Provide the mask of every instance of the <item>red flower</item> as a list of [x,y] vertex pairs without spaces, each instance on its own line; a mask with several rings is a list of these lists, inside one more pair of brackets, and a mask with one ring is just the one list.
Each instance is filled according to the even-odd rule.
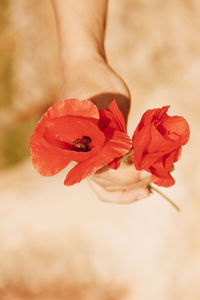
[[115,100],[111,103],[107,111],[99,112],[96,106],[91,102],[86,100],[70,99],[61,101],[50,107],[40,120],[30,140],[30,143],[33,165],[41,175],[48,176],[55,175],[67,166],[72,161],[79,162],[76,166],[70,170],[65,180],[65,185],[71,185],[79,182],[86,177],[94,173],[99,169],[109,163],[115,158],[125,154],[131,149],[131,141],[127,134],[119,129],[124,124],[121,118],[121,112],[119,111]]
[[168,187],[176,183],[170,173],[174,163],[179,159],[181,152],[181,147],[188,142],[190,132],[188,123],[183,117],[177,116],[168,116],[167,113],[169,106],[164,106],[164,107],[156,109],[147,110],[142,117],[141,120],[136,129],[133,136],[133,144],[134,154],[131,156],[137,170],[145,170],[151,173],[153,182],[158,185]]

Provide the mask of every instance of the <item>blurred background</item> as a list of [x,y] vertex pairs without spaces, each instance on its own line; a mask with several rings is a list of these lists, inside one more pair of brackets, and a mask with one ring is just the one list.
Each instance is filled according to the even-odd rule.
[[132,133],[142,114],[146,109],[171,104],[169,114],[183,115],[188,121],[191,128],[191,137],[189,143],[184,147],[181,161],[177,163],[174,175],[177,184],[169,189],[160,189],[182,208],[179,214],[167,203],[155,193],[147,199],[128,206],[101,203],[89,188],[87,180],[74,187],[65,187],[63,183],[66,171],[48,179],[39,175],[31,165],[28,142],[37,122],[48,106],[59,100],[60,84],[60,75],[57,38],[53,11],[49,0],[0,0],[0,200],[0,300],[62,300],[200,300],[200,166],[199,162],[200,144],[199,134],[200,92],[200,0],[110,0],[108,18],[106,44],[108,59],[113,67],[129,85],[134,100],[129,120],[129,133]]

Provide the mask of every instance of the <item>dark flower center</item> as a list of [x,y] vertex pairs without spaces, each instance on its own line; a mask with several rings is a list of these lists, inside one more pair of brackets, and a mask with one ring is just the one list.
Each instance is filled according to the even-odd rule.
[[83,136],[82,138],[78,138],[73,141],[73,143],[70,148],[75,151],[80,152],[86,152],[90,151],[92,147],[91,142],[91,138],[87,136]]

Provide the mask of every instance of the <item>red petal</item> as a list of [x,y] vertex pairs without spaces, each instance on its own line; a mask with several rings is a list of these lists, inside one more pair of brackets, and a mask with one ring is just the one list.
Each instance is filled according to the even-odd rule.
[[181,152],[181,148],[178,149],[170,153],[164,157],[164,165],[165,169],[169,170],[170,171],[173,165],[180,157]]
[[51,106],[45,114],[47,118],[53,118],[66,116],[79,116],[89,118],[99,119],[99,113],[97,108],[95,104],[94,104],[90,101],[86,100],[72,99],[65,99],[67,100],[60,101],[55,104]]
[[111,139],[105,145],[100,153],[90,159],[86,161],[81,162],[74,167],[68,174],[65,180],[65,185],[72,185],[79,182],[83,179],[90,175],[95,173],[97,170],[106,165],[114,159],[114,158],[122,156],[126,154],[131,148],[132,144],[130,138],[125,133],[118,131],[114,131],[114,133]]
[[136,165],[135,162],[135,153],[131,156],[131,160],[132,159],[136,167],[137,170],[145,170],[149,171],[149,167],[153,165],[156,161],[162,157],[166,153],[161,152],[159,152],[154,153],[146,153],[141,156],[141,159],[139,163],[136,160]]
[[140,165],[144,150],[147,146],[149,143],[151,138],[150,133],[151,129],[151,125],[152,119],[156,110],[156,109],[152,110],[149,110],[145,112],[140,121],[133,135],[133,144],[134,154],[132,157],[134,163],[137,170],[138,168],[138,171],[141,167],[141,165]]
[[126,131],[126,126],[125,121],[123,115],[119,109],[119,108],[117,104],[116,99],[113,99],[113,100],[110,104],[107,109],[110,113],[111,111],[112,116],[115,121],[118,128],[115,129],[117,129],[124,132]]
[[189,138],[190,134],[190,130],[189,126],[187,122],[183,117],[177,116],[173,116],[173,117],[166,115],[163,119],[162,124],[169,132],[169,137],[179,142],[179,145],[183,145],[186,144]]
[[32,160],[34,166],[41,175],[46,176],[51,176],[56,174],[66,167],[69,163],[70,161],[67,155],[66,151],[53,145],[48,143],[44,138],[43,136],[46,126],[46,121],[47,119],[45,115],[41,118],[41,119],[36,128],[34,133],[31,137],[30,140],[30,144]]
[[164,106],[161,108],[159,108],[155,109],[154,118],[158,120],[161,120],[166,114],[170,106],[169,104],[168,106]]
[[170,167],[170,169],[166,169],[163,158],[162,158],[158,160],[157,161],[157,162],[153,164],[154,165],[149,168],[153,176],[152,177],[152,182],[160,186],[164,186],[167,187],[173,185],[175,182],[169,171],[170,171],[171,168],[173,164]]
[[103,130],[109,126],[117,130],[123,131],[124,132],[126,131],[126,127],[123,115],[122,114],[117,105],[117,103],[115,99],[110,103],[110,104],[107,110],[99,110],[100,117],[99,120],[99,127],[102,131]]
[[62,150],[56,147],[51,145],[45,141],[45,140],[42,136],[38,136],[34,134],[31,138],[30,142],[32,161],[34,166],[41,175],[46,176],[51,176],[56,174],[66,167],[69,163],[70,161],[67,156],[64,150]]
[[157,177],[154,175],[152,175],[152,182],[157,185],[160,186],[166,187],[170,187],[170,186],[174,185],[175,181],[174,178],[169,174],[171,173],[168,173],[168,177],[165,178]]
[[166,112],[168,110],[169,106],[165,106],[161,108],[151,109],[147,110],[143,115],[134,133],[134,135],[139,133],[144,127],[156,120],[160,120]]
[[122,157],[120,157],[113,160],[113,161],[109,163],[109,168],[116,170],[120,167],[120,161]]
[[101,130],[103,131],[104,130],[110,125],[111,119],[111,113],[110,113],[105,110],[99,110],[99,121],[98,125],[100,129]]
[[149,133],[149,134],[151,137],[150,143],[148,144],[144,150],[149,153],[157,152],[161,152],[162,151],[166,153],[170,152],[179,147],[180,143],[179,143],[176,141],[169,138],[169,135],[162,135],[157,129],[154,123],[152,123],[151,126]]

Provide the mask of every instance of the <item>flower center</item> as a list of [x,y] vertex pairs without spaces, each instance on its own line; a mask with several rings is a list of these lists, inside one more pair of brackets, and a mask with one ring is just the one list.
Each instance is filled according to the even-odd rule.
[[71,145],[71,150],[73,150],[79,152],[86,152],[90,151],[92,147],[91,142],[91,138],[87,136],[83,136],[82,138],[78,138],[73,141],[73,145]]

